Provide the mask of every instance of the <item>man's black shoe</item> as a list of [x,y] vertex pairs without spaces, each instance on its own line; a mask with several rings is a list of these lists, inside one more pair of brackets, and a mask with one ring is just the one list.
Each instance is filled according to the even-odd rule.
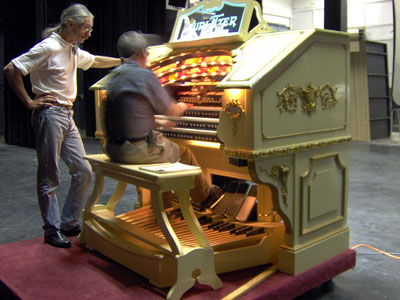
[[213,204],[224,194],[224,190],[220,187],[217,185],[213,185],[210,190],[208,197],[205,200],[200,203],[192,203],[193,208],[198,211],[203,211],[207,208],[210,208],[212,204]]
[[81,231],[81,229],[78,225],[77,227],[71,229],[65,230],[67,229],[62,229],[60,230],[63,235],[68,236],[78,236]]
[[69,241],[60,231],[57,231],[55,232],[44,236],[44,242],[51,245],[55,247],[62,248],[69,248],[71,247],[71,243]]

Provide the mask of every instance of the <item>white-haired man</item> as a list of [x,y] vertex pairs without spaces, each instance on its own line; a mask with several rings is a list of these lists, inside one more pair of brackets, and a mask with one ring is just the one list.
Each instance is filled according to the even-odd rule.
[[[85,152],[81,137],[74,122],[72,107],[77,94],[76,73],[78,67],[84,70],[91,68],[106,68],[120,65],[121,59],[102,56],[95,56],[77,47],[91,36],[94,16],[83,4],[74,4],[63,10],[60,19],[60,24],[55,27],[45,29],[42,34],[45,39],[35,45],[27,52],[13,59],[4,69],[5,74],[9,83],[18,97],[28,109],[33,110],[32,117],[32,124],[36,137],[36,147],[38,160],[37,183],[38,200],[42,218],[44,222],[44,242],[56,247],[67,248],[71,247],[71,243],[65,236],[79,235],[80,225],[79,221],[91,180],[91,168],[89,163],[83,159]],[[56,195],[56,190],[60,182],[59,162],[60,156],[69,168],[71,176],[71,185],[61,213],[60,212]],[[36,96],[32,99],[24,88],[22,77],[30,73],[32,91]]]

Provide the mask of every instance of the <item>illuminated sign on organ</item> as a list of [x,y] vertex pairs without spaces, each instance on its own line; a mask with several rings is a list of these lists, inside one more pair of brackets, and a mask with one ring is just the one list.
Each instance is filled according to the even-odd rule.
[[[190,25],[185,28],[183,35],[185,36],[193,34],[193,32],[200,32],[199,37],[220,31],[224,31],[227,26],[232,28],[236,27],[237,16],[232,16],[224,17],[224,13],[218,15],[210,17],[210,20],[196,22],[195,19]],[[229,28],[225,30],[229,32]]]
[[223,4],[219,7],[211,9],[206,9],[202,6],[195,10],[181,16],[179,21],[180,27],[176,32],[174,37],[174,41],[185,41],[196,40],[204,38],[208,38],[223,37],[229,35],[234,35],[239,34],[244,12],[246,4],[234,3],[227,1],[223,1]]

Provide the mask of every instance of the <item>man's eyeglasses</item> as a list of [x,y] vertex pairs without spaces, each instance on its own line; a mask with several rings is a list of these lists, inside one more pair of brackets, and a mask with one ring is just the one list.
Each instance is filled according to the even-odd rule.
[[85,25],[82,25],[83,29],[82,27],[82,30],[88,33],[91,33],[93,30],[93,28],[89,26]]
[[92,33],[93,31],[93,29],[91,28],[84,28],[83,30],[89,33]]

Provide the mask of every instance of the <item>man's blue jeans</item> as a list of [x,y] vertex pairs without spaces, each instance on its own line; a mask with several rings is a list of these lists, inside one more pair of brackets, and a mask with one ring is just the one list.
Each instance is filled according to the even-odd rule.
[[[50,234],[61,228],[67,230],[79,226],[79,221],[91,182],[91,165],[82,157],[86,154],[81,137],[73,119],[73,110],[66,108],[55,106],[32,111],[32,125],[36,135],[36,146],[38,162],[37,179],[37,192],[40,209],[44,224],[43,228],[46,235]],[[56,190],[60,182],[60,175],[59,164],[60,156],[68,167],[71,178],[71,185],[60,216],[60,211],[56,195]]]

